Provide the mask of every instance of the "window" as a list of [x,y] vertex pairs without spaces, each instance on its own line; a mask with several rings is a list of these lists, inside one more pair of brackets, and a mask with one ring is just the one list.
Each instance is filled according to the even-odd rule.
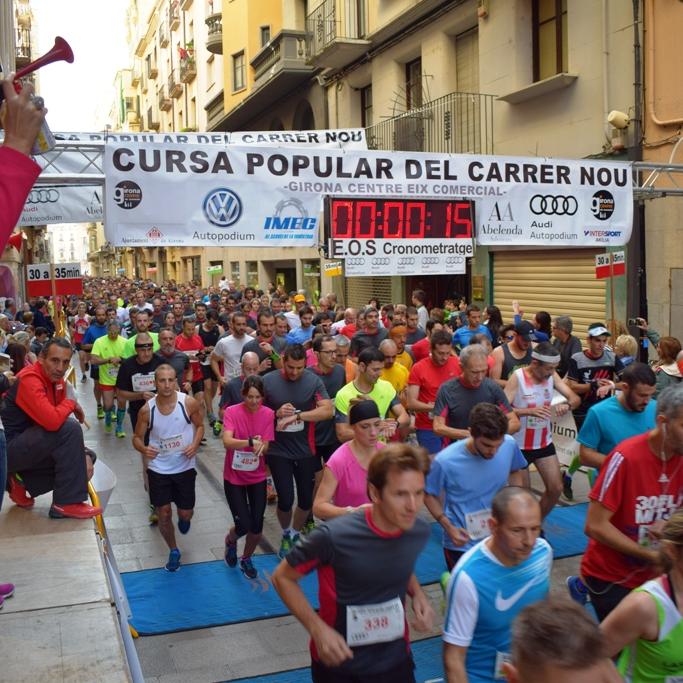
[[245,56],[244,51],[242,51],[232,56],[233,91],[234,92],[246,88],[245,71]]
[[372,85],[368,85],[360,90],[361,114],[361,123],[362,127],[367,128],[373,125],[372,100]]
[[258,262],[254,261],[246,261],[247,277],[247,286],[258,287]]
[[568,71],[567,44],[567,0],[533,0],[532,11],[533,39],[533,81],[539,81]]
[[270,42],[271,36],[271,30],[270,26],[260,26],[260,43],[261,47],[266,46]]
[[422,107],[422,74],[421,57],[406,64],[406,109],[409,110]]
[[233,260],[230,264],[230,279],[234,281],[236,285],[240,285],[240,267],[239,262]]

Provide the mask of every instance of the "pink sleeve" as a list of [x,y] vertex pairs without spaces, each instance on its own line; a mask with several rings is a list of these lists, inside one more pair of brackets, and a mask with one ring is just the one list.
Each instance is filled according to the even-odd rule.
[[8,239],[18,222],[27,197],[41,171],[40,166],[27,156],[18,151],[6,146],[0,146],[0,254],[3,251]]
[[332,454],[326,464],[326,465],[331,471],[338,483],[343,478],[344,470],[346,469],[345,464],[346,457],[348,456],[348,444],[343,444]]
[[233,412],[231,409],[232,406],[227,408],[224,412],[224,416],[223,423],[224,430],[232,432],[234,437],[235,427],[235,423],[233,417]]

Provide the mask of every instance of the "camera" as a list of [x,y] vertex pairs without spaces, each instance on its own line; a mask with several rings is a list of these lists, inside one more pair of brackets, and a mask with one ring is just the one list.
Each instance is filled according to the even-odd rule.
[[629,318],[627,322],[628,326],[638,326],[643,324],[643,319],[641,318]]

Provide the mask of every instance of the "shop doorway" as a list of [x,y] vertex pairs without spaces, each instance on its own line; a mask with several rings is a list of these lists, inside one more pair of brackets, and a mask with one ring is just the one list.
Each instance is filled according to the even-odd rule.
[[290,268],[278,267],[276,271],[276,281],[275,283],[276,287],[282,286],[287,293],[297,290],[296,279],[296,268],[294,267]]
[[442,307],[445,299],[453,299],[457,302],[461,297],[465,297],[469,303],[470,281],[469,272],[465,274],[447,275],[421,275],[406,277],[406,305],[412,305],[411,292],[417,289],[422,289],[427,295],[426,305],[428,309],[435,307]]

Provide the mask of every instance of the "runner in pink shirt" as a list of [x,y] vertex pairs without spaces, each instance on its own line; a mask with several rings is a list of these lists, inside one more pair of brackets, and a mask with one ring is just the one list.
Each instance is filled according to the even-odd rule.
[[252,562],[251,557],[261,537],[267,496],[265,454],[269,444],[274,438],[274,410],[262,405],[265,393],[261,376],[255,375],[245,378],[242,390],[243,402],[226,408],[223,421],[223,443],[226,448],[224,472],[224,491],[234,522],[225,539],[225,562],[230,567],[237,566],[237,540],[246,534],[246,540],[239,567],[248,579],[256,578],[257,572]]
[[381,421],[377,404],[372,400],[360,400],[354,403],[349,411],[349,422],[354,434],[353,439],[343,444],[331,455],[324,468],[322,480],[315,498],[313,506],[314,515],[325,520],[345,514],[370,503],[367,491],[367,470],[371,460],[378,450],[385,445],[377,440],[380,432]]

